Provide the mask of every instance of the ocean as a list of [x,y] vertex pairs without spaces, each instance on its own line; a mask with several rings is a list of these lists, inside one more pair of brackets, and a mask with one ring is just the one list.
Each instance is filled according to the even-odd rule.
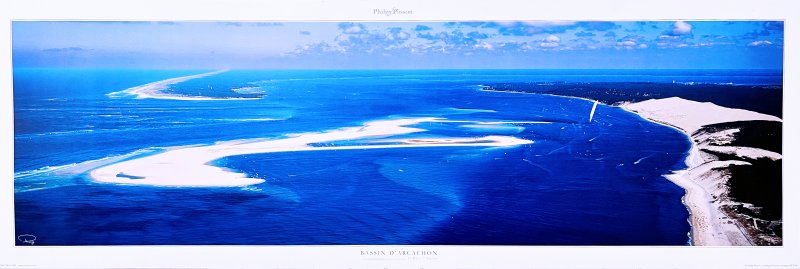
[[[14,69],[14,193],[15,235],[36,235],[36,245],[531,245],[686,245],[689,241],[688,211],[680,200],[684,191],[662,176],[682,167],[690,142],[682,132],[643,119],[619,108],[600,104],[589,121],[594,101],[577,98],[538,94],[484,91],[482,84],[544,82],[655,82],[761,84],[780,83],[779,77],[754,72],[663,70],[233,70],[172,84],[164,91],[174,96],[203,96],[219,100],[171,100],[110,94],[157,81],[205,73],[213,70]],[[229,156],[213,161],[213,165],[266,180],[259,184],[236,187],[173,187],[104,183],[93,180],[88,173],[97,168],[174,149],[237,141],[276,139],[363,125],[368,122],[423,117],[442,119],[410,126],[426,130],[382,139],[410,139],[508,136],[534,141],[529,144],[502,147],[474,146],[386,148],[277,152]],[[368,140],[349,140],[311,146],[363,145]]]

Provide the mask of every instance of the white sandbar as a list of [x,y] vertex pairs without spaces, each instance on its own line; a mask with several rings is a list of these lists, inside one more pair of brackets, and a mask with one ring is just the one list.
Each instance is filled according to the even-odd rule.
[[200,96],[190,96],[166,93],[162,90],[168,89],[170,85],[176,84],[194,79],[210,76],[229,71],[228,69],[219,70],[200,74],[168,79],[150,83],[134,87],[121,91],[109,93],[107,96],[112,97],[131,95],[138,99],[153,98],[157,99],[178,100],[202,101],[221,100],[255,100],[261,98],[220,98]]
[[489,136],[477,138],[435,138],[394,140],[398,144],[315,147],[308,144],[376,137],[384,137],[425,131],[424,129],[405,127],[409,125],[439,120],[435,118],[413,118],[370,122],[361,127],[352,127],[323,132],[298,134],[288,138],[271,140],[245,141],[233,141],[212,145],[180,148],[149,156],[117,163],[102,167],[90,172],[90,177],[99,182],[161,186],[197,186],[218,187],[245,186],[264,182],[264,179],[249,177],[242,173],[238,173],[210,165],[212,161],[229,156],[262,153],[300,151],[392,148],[427,147],[505,147],[533,143],[533,141],[504,136]]

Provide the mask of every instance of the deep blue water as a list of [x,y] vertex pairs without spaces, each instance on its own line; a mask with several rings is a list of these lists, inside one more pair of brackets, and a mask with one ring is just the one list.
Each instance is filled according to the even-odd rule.
[[[14,69],[15,235],[34,234],[38,245],[241,244],[271,245],[300,244],[638,245],[686,245],[689,215],[681,202],[682,190],[661,176],[681,167],[690,143],[683,134],[614,107],[600,105],[591,124],[588,120],[591,101],[565,97],[480,91],[480,85],[485,83],[543,81],[631,81],[771,84],[781,74],[720,71],[580,71],[480,70],[298,71],[236,70],[171,85],[170,93],[234,98],[240,94],[266,94],[259,100],[190,101],[107,97],[109,93],[164,79],[202,73],[208,70],[169,71],[76,69]],[[439,122],[419,124],[428,131],[399,137],[465,137],[504,135],[533,140],[534,144],[500,148],[457,147],[289,152],[233,156],[217,160],[215,164],[267,180],[263,183],[243,188],[152,187],[98,183],[87,178],[87,171],[109,163],[156,153],[174,146],[198,145],[238,139],[280,138],[290,134],[331,130],[383,119],[432,116],[456,120],[508,121],[544,121],[548,124],[508,124],[491,127]],[[338,144],[359,143],[339,140]]]

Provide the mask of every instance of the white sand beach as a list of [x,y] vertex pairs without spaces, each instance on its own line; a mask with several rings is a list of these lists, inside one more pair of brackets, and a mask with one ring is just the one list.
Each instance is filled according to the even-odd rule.
[[714,198],[727,194],[725,183],[728,177],[715,169],[736,165],[750,165],[746,162],[736,161],[721,161],[711,157],[701,151],[701,149],[716,152],[723,152],[753,159],[761,158],[780,159],[780,154],[761,149],[726,146],[713,146],[708,144],[708,139],[714,139],[722,144],[733,139],[732,135],[739,130],[727,130],[710,135],[701,134],[699,140],[692,135],[705,125],[728,122],[757,120],[774,121],[783,121],[779,118],[746,110],[728,108],[709,103],[696,102],[676,97],[662,99],[653,99],[636,103],[623,104],[621,107],[652,121],[679,129],[691,138],[692,146],[686,160],[687,169],[665,176],[677,185],[686,190],[684,201],[691,214],[690,221],[692,225],[691,237],[693,245],[716,246],[735,246],[752,245],[752,242],[740,226],[719,209],[726,201]]
[[117,97],[129,95],[134,96],[138,99],[153,98],[157,99],[176,100],[207,101],[218,100],[255,100],[261,98],[219,98],[200,96],[189,96],[166,93],[162,91],[166,89],[171,85],[199,78],[207,77],[229,71],[229,68],[195,75],[167,79],[134,87],[121,91],[109,93],[107,96],[112,97]]
[[288,138],[271,140],[233,141],[206,146],[184,147],[145,157],[125,161],[98,168],[90,172],[90,177],[99,182],[160,186],[191,186],[220,187],[245,186],[264,182],[264,180],[210,165],[212,161],[229,156],[262,153],[298,151],[368,149],[424,147],[503,147],[534,143],[532,141],[506,136],[490,136],[474,138],[438,138],[404,139],[376,141],[383,143],[390,142],[394,144],[378,144],[347,146],[332,146],[316,147],[309,144],[368,138],[373,137],[378,138],[426,131],[424,129],[405,127],[415,124],[440,120],[436,118],[412,118],[369,122],[360,127],[352,127],[323,132],[296,134]]

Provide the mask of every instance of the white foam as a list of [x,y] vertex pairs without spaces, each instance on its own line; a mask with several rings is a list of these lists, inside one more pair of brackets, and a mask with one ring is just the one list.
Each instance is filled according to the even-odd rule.
[[47,166],[32,170],[18,172],[14,173],[14,179],[16,180],[43,174],[68,175],[76,175],[101,166],[118,161],[133,157],[139,155],[155,152],[158,149],[150,148],[146,148],[126,154],[110,156],[99,159],[86,161],[82,162],[56,166]]

